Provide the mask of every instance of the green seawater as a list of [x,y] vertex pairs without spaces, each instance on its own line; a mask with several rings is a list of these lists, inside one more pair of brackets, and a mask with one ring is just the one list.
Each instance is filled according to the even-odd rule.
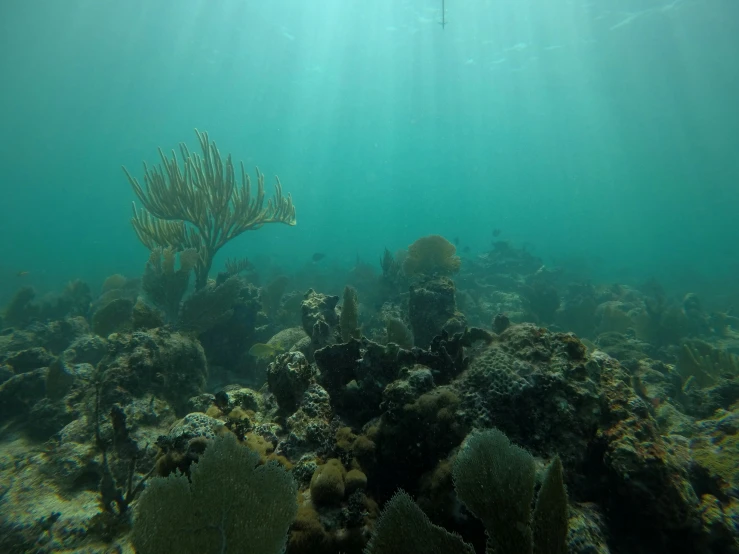
[[148,255],[130,227],[132,193],[120,166],[142,177],[142,161],[158,163],[157,146],[169,151],[183,141],[197,151],[194,128],[208,131],[223,152],[265,172],[269,187],[277,174],[297,206],[298,226],[270,226],[236,239],[218,256],[216,268],[228,257],[243,257],[284,272],[310,265],[313,253],[326,253],[326,267],[352,267],[358,258],[374,265],[386,246],[393,252],[430,233],[457,238],[470,257],[489,250],[493,230],[500,229],[500,238],[527,247],[551,265],[564,266],[598,281],[641,282],[653,276],[669,288],[730,296],[737,270],[737,206],[739,202],[739,108],[739,4],[725,0],[617,0],[561,2],[538,0],[448,0],[442,29],[440,0],[203,1],[7,0],[0,8],[0,123],[0,238],[0,298],[4,301],[23,283],[42,291],[59,288],[72,277],[98,283],[109,274],[140,275]]

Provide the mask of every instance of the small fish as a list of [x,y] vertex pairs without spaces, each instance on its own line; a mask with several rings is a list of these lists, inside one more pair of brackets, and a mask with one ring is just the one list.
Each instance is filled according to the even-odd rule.
[[501,229],[497,228],[495,228],[492,233],[493,237],[497,237],[500,236],[501,232],[502,232]]
[[696,384],[697,380],[693,374],[686,379],[682,385],[681,389],[683,393],[686,393],[693,389],[697,386]]
[[327,256],[323,253],[319,253],[314,253],[312,256],[312,261],[314,262],[318,262],[325,258]]
[[19,271],[17,274],[18,277],[24,277],[29,275],[30,273],[30,271]]
[[228,394],[222,390],[215,394],[214,403],[218,408],[225,409],[229,406],[229,399]]
[[256,343],[249,349],[249,354],[261,360],[268,360],[274,357],[278,354],[284,351],[284,349],[281,345],[277,345],[261,343]]
[[465,246],[463,249],[463,253],[468,253],[470,252],[470,248],[469,246]]
[[454,243],[457,247],[458,245],[459,247],[460,241],[459,237],[454,237]]

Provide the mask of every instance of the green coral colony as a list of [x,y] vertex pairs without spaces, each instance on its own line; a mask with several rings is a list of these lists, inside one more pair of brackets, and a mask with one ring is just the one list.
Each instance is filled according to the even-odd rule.
[[112,275],[98,292],[76,281],[55,297],[36,298],[33,288],[21,288],[4,309],[0,339],[0,410],[4,441],[0,480],[0,552],[81,552],[311,554],[492,553],[496,554],[737,553],[739,532],[739,360],[726,345],[738,343],[735,318],[704,309],[695,294],[672,300],[657,287],[600,286],[568,282],[527,251],[500,239],[481,255],[459,257],[455,244],[438,235],[425,236],[395,254],[386,249],[377,268],[358,259],[351,271],[320,280],[314,275],[273,275],[268,280],[247,260],[230,260],[213,276],[217,253],[229,242],[268,223],[296,224],[295,207],[277,179],[272,198],[266,198],[263,174],[257,169],[254,187],[243,165],[223,157],[206,133],[197,132],[200,155],[181,145],[179,160],[160,151],[161,166],[144,166],[143,186],[130,171],[124,171],[141,206],[134,206],[133,229],[150,252],[140,279]]

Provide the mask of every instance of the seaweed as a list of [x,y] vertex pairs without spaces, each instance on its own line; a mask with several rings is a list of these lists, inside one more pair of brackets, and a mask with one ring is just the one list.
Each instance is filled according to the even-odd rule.
[[[127,426],[125,413],[119,405],[113,405],[110,412],[113,434],[112,441],[108,441],[103,438],[100,427],[100,397],[102,384],[98,380],[95,384],[95,444],[102,454],[101,475],[99,486],[101,512],[92,517],[88,526],[88,532],[110,542],[119,534],[129,529],[131,525],[131,505],[143,490],[146,482],[156,469],[155,465],[136,482],[136,472],[137,464],[142,454],[137,444],[131,437]],[[110,465],[108,455],[111,446],[118,459],[127,461],[127,471],[125,479],[116,479]]]

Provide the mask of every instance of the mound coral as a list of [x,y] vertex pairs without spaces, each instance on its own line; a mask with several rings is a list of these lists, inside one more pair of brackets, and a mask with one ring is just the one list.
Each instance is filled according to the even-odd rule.
[[330,459],[324,464],[318,467],[314,473],[310,485],[311,497],[314,503],[320,505],[328,505],[337,503],[341,501],[345,494],[345,480],[346,470],[338,459]]

